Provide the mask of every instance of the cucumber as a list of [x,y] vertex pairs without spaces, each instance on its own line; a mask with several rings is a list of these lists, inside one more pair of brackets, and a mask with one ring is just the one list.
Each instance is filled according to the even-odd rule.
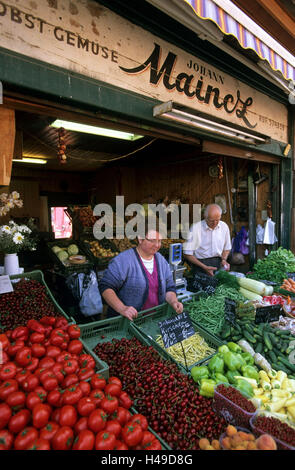
[[241,339],[241,335],[235,335],[230,338],[234,341],[233,342],[239,341]]
[[255,348],[255,352],[257,353],[260,353],[260,355],[263,351],[263,345],[260,341],[259,344],[258,342]]
[[277,371],[281,370],[286,373],[288,374],[288,378],[289,378],[289,374],[290,372],[284,365],[276,363],[272,363],[272,368],[276,370]]
[[247,324],[246,323],[245,328],[250,334],[253,334],[253,326],[249,325],[251,324]]
[[278,361],[279,361],[293,372],[295,372],[295,365],[291,364],[290,363],[286,358],[281,355],[278,356]]
[[256,338],[254,337],[246,330],[243,334],[244,334],[244,338],[250,342],[252,343],[256,343]]
[[268,349],[268,350],[272,350],[272,345],[267,332],[265,331],[263,335],[263,337],[265,345]]
[[268,355],[270,359],[270,362],[276,362],[277,355],[276,357],[276,355],[273,351],[269,351]]

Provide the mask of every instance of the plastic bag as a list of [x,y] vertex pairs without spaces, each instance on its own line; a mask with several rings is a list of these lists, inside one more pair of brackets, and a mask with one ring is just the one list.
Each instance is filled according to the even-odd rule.
[[277,242],[277,238],[274,231],[275,227],[275,224],[269,217],[266,222],[264,230],[264,234],[263,243],[271,245]]
[[256,244],[263,244],[264,242],[264,228],[259,224],[258,223],[256,230]]
[[103,312],[103,306],[101,296],[99,291],[97,277],[94,271],[92,270],[88,273],[76,273],[70,276],[69,277],[66,282],[68,286],[72,292],[73,296],[79,301],[79,306],[81,313],[85,316],[90,316],[98,314]]

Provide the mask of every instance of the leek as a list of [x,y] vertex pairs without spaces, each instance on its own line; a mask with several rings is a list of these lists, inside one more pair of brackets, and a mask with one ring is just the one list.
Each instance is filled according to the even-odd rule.
[[245,298],[249,300],[253,300],[257,301],[262,302],[263,299],[261,295],[258,295],[258,294],[244,288],[240,287],[239,291]]
[[267,286],[263,283],[252,279],[242,278],[238,278],[238,282],[241,288],[243,288],[249,291],[253,292],[262,296],[266,294],[265,293],[269,291],[268,286]]

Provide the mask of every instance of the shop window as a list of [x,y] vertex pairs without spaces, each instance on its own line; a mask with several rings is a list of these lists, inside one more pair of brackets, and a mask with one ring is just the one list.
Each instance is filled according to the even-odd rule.
[[55,239],[68,238],[72,238],[72,224],[70,219],[66,213],[67,207],[51,207],[51,221],[52,231]]

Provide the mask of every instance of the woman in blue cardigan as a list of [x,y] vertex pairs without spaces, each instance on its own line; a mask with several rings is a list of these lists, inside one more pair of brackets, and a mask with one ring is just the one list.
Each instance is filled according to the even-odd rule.
[[167,301],[177,313],[182,313],[183,309],[183,305],[177,299],[175,286],[170,268],[168,263],[165,259],[158,251],[161,245],[162,236],[157,230],[147,230],[144,238],[138,237],[138,246],[127,250],[119,254],[110,262],[108,267],[105,271],[99,285],[100,292],[109,307],[108,310],[108,316],[115,316],[120,314],[131,320],[137,317],[138,311],[146,310]]

